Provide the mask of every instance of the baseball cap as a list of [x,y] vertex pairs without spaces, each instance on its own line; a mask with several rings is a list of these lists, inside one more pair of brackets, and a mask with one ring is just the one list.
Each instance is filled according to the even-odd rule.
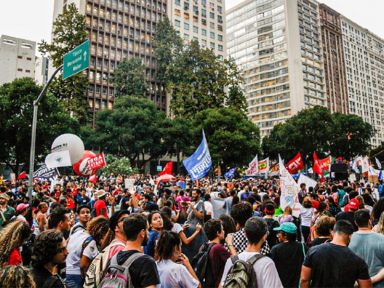
[[109,220],[109,228],[113,231],[114,231],[118,224],[119,220],[122,215],[129,215],[130,213],[126,210],[119,210],[113,214]]
[[353,198],[354,199],[351,199],[348,205],[350,210],[358,210],[359,208],[360,203],[357,199]]
[[296,225],[290,222],[284,222],[286,223],[282,223],[281,226],[272,229],[275,231],[282,231],[286,233],[293,234],[295,234],[297,232],[297,228]]
[[16,210],[20,212],[24,210],[29,207],[29,204],[21,203],[22,204],[18,204],[16,208]]

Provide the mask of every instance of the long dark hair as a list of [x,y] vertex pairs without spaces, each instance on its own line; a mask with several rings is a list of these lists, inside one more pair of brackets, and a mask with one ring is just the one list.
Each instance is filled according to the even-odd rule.
[[179,235],[174,232],[168,231],[167,232],[166,230],[161,233],[156,246],[155,251],[156,249],[155,256],[156,254],[159,260],[164,260],[171,259],[173,254],[174,248],[179,246],[181,244],[181,240],[179,236]]

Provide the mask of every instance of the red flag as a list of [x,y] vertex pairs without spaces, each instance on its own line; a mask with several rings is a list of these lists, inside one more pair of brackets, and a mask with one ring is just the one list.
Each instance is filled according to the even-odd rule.
[[170,161],[169,163],[168,161],[164,168],[158,175],[160,176],[166,174],[172,174],[173,166],[173,162]]
[[323,171],[320,165],[316,152],[314,152],[313,155],[314,162],[313,167],[313,172],[321,176],[322,178],[323,174]]
[[304,168],[304,163],[300,153],[299,151],[294,158],[288,162],[285,166],[287,170],[288,170],[290,174],[293,174],[300,170]]
[[88,180],[88,181],[92,183],[96,183],[97,181],[97,176],[95,175],[91,175]]
[[18,176],[17,179],[18,180],[23,179],[27,179],[28,176],[27,175],[26,171],[21,172]]
[[104,153],[102,153],[88,159],[87,164],[88,169],[91,170],[95,171],[100,168],[106,166],[105,157],[104,158]]

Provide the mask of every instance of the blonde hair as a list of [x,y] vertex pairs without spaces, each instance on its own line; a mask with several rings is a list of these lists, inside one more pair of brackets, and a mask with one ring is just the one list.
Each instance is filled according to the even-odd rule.
[[27,288],[36,288],[36,284],[34,280],[30,271],[26,268],[20,265],[20,266],[9,265],[1,269],[0,274],[0,288],[4,287]]
[[376,232],[380,234],[384,234],[384,212],[382,212],[380,216],[379,220],[376,226],[375,231]]
[[17,247],[21,246],[24,241],[30,237],[31,231],[30,227],[26,223],[22,221],[15,220],[15,221],[10,223],[1,231],[0,236],[0,265],[7,263],[9,256],[13,249],[17,248]]

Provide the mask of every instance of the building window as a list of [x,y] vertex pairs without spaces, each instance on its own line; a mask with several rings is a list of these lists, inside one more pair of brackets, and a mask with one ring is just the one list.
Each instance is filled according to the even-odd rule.
[[31,61],[33,59],[30,57],[25,58],[29,61]]
[[210,18],[213,19],[215,19],[215,14],[212,12],[208,13],[210,14]]
[[180,27],[180,21],[179,20],[175,20],[175,25],[176,27]]
[[218,35],[218,39],[219,41],[223,41],[223,35],[219,34]]
[[189,23],[184,23],[184,28],[185,30],[189,30]]
[[210,43],[210,47],[211,49],[215,49],[215,43],[211,42]]
[[211,39],[215,39],[215,33],[214,32],[210,32],[210,37]]
[[17,71],[21,72],[24,71],[20,68],[18,68]]
[[175,0],[175,4],[178,5],[180,5],[180,0]]
[[24,57],[20,56],[17,56],[18,59],[22,59]]
[[185,1],[184,2],[184,10],[189,10],[189,3]]
[[202,9],[202,17],[206,17],[206,9]]
[[24,71],[27,73],[28,73],[32,72],[29,70]]
[[223,51],[223,45],[218,44],[220,45],[218,45],[218,50],[221,51]]
[[207,35],[207,30],[206,29],[202,29],[202,35],[205,36]]
[[194,33],[198,33],[198,27],[197,26],[193,26],[193,31]]

